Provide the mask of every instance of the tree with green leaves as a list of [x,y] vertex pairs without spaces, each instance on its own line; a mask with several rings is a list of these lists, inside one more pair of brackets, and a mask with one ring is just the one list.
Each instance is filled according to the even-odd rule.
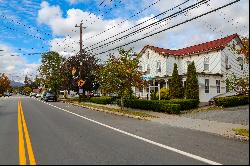
[[225,81],[226,84],[228,89],[230,92],[233,91],[237,92],[240,95],[249,95],[249,76],[238,77],[237,78],[235,74],[229,74],[231,75],[227,75],[227,77]]
[[199,87],[197,75],[195,65],[195,63],[193,62],[188,65],[187,74],[186,82],[185,93],[185,97],[188,99],[198,99],[199,101]]
[[[98,63],[97,65],[98,59],[94,56],[87,52],[83,52],[82,54],[78,53],[77,55],[73,56],[70,57],[63,62],[61,70],[61,73],[63,80],[62,88],[65,89],[78,91],[79,88],[77,84],[77,81],[81,79],[85,81],[85,83],[82,87],[84,91],[89,91],[96,90],[98,87],[98,83],[96,82],[97,72],[99,67]],[[72,74],[72,71],[73,67],[76,71],[76,74]]]
[[61,66],[63,61],[63,57],[58,54],[57,52],[52,51],[50,52],[49,52],[42,54],[42,63],[38,70],[39,70],[41,77],[44,79],[45,83],[48,87],[48,88],[56,93],[59,89],[62,83],[62,78],[60,74]]
[[124,49],[120,49],[119,52],[120,55],[117,57],[111,55],[110,57],[104,66],[100,68],[99,76],[98,81],[99,79],[100,87],[101,89],[108,93],[114,93],[118,94],[121,98],[121,107],[123,110],[123,101],[127,93],[131,91],[132,87],[141,87],[143,84],[142,77],[142,73],[138,70],[139,60],[139,56],[133,57],[132,53],[132,49],[125,51]]
[[182,78],[178,73],[178,68],[176,63],[175,62],[174,67],[171,79],[171,83],[169,87],[170,93],[171,98],[174,99],[179,99],[184,98],[184,91],[182,82]]
[[24,93],[28,95],[29,94],[33,91],[32,90],[31,88],[27,86],[27,88],[26,86],[23,90]]

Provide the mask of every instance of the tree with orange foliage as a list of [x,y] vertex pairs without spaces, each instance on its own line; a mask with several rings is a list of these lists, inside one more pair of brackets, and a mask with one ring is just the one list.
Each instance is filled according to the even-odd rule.
[[3,93],[11,88],[10,81],[7,76],[3,73],[1,74],[0,72],[0,94],[4,94]]

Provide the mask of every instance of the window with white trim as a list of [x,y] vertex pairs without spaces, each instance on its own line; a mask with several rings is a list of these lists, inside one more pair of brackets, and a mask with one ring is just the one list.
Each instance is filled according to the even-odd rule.
[[161,72],[161,62],[158,61],[157,63],[157,67],[156,71],[159,72]]
[[205,79],[205,93],[209,93],[209,79]]
[[216,83],[217,93],[220,93],[220,80],[216,80]]
[[209,71],[209,57],[205,57],[204,60],[204,71]]

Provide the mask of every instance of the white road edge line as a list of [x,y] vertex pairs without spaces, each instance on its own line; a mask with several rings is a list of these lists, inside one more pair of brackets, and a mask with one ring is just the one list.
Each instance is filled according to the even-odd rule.
[[[55,106],[57,108],[63,111],[71,114],[81,118],[97,124],[102,126],[113,130],[124,134],[132,137],[146,142],[157,146],[163,148],[177,153],[194,159],[211,165],[222,165],[222,164],[205,158],[189,153],[163,144],[141,137],[127,132],[119,129],[102,123],[88,118],[83,116],[69,111],[62,108],[60,109],[59,107]],[[51,106],[53,106],[52,105],[48,103],[44,103]]]

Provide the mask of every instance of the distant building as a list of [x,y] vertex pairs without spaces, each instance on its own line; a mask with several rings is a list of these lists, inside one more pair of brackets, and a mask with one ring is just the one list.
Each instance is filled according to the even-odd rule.
[[[140,53],[142,55],[140,61],[139,69],[144,73],[144,78],[151,80],[151,85],[157,86],[159,83],[161,88],[164,87],[168,87],[168,80],[171,76],[173,71],[174,63],[178,64],[178,70],[179,74],[183,76],[183,86],[186,82],[186,78],[187,68],[188,64],[194,61],[198,75],[199,87],[199,96],[201,102],[207,102],[213,97],[217,95],[225,93],[228,90],[224,81],[228,74],[234,73],[235,75],[239,77],[244,75],[248,75],[249,70],[249,66],[245,62],[245,55],[239,55],[235,50],[231,49],[234,44],[238,49],[243,46],[239,37],[236,33],[227,37],[204,43],[181,49],[175,50],[160,48],[148,45],[144,47]],[[149,87],[145,87],[141,90],[134,88],[135,95],[146,98],[149,93]]]

